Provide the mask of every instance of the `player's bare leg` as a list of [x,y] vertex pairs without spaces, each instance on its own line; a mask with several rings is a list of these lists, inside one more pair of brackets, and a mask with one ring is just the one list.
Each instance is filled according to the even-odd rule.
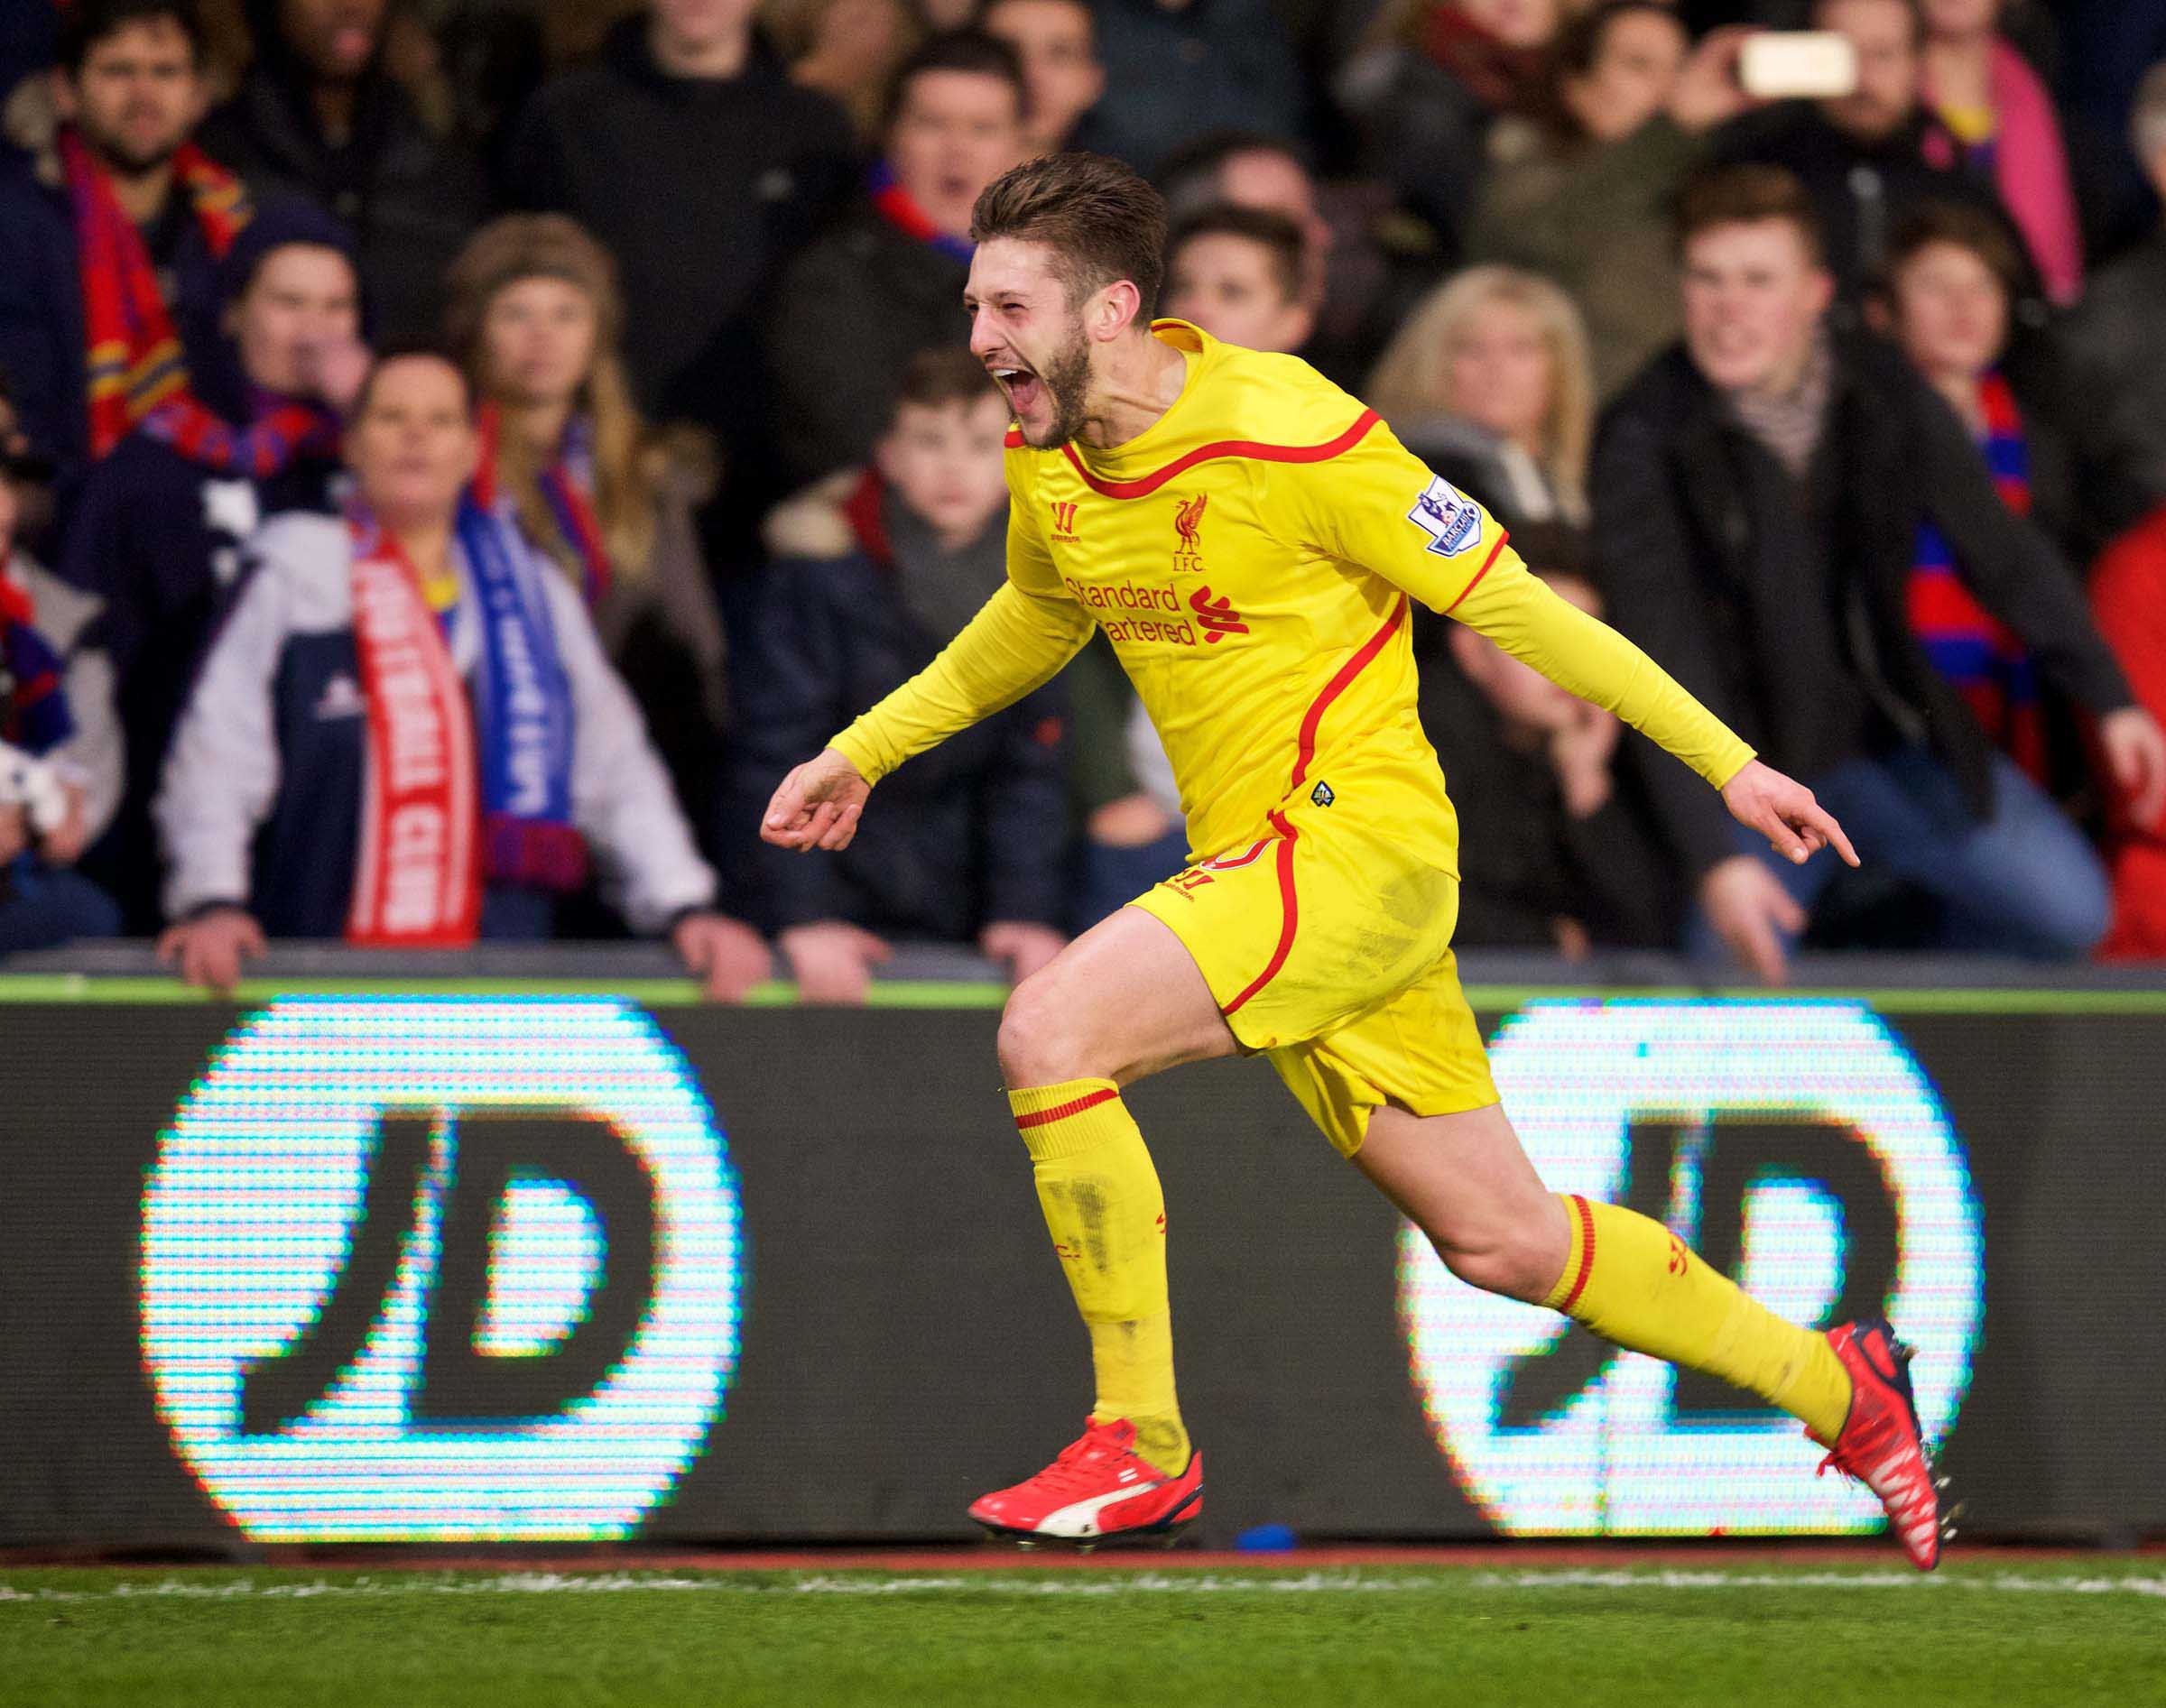
[[1708,1267],[1663,1225],[1619,1206],[1552,1196],[1543,1188],[1500,1105],[1423,1119],[1389,1106],[1375,1111],[1355,1162],[1394,1205],[1426,1233],[1449,1269],[1470,1285],[1561,1311],[1617,1344],[1721,1377],[1799,1417],[1830,1452],[1830,1463],[1874,1488],[1912,1561],[1927,1570],[1937,1561],[1940,1535],[1938,1493],[1921,1444],[1904,1364],[1906,1356],[1883,1322],[1861,1321],[1824,1334],[1783,1321]]
[[1097,1395],[1084,1436],[1039,1474],[975,1502],[971,1515],[995,1532],[1022,1539],[1084,1543],[1169,1536],[1201,1510],[1201,1464],[1180,1417],[1173,1379],[1162,1194],[1146,1147],[1120,1098],[1120,1086],[1166,1066],[1233,1054],[1238,1048],[1197,965],[1172,930],[1145,912],[1125,908],[1083,936],[1010,995],[997,1048],[1018,1128],[1031,1154],[1040,1204],[1092,1342]]

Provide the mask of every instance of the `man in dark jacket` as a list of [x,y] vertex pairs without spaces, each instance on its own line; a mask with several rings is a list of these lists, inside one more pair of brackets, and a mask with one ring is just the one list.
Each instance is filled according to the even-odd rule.
[[[1006,577],[1005,403],[967,348],[925,351],[908,365],[876,463],[846,500],[839,556],[787,558],[776,563],[738,689],[744,704],[736,799],[763,806],[797,759],[929,664]],[[975,943],[1022,980],[1060,952],[1068,818],[1062,689],[1051,684],[947,742],[896,778],[903,796],[838,858],[809,860],[761,841],[755,847],[766,911],[803,995],[816,1001],[862,1001],[872,964],[888,957],[887,934]]]
[[[2058,685],[2093,712],[2115,780],[2141,803],[2166,797],[2166,737],[2134,697],[2091,621],[2073,577],[2046,537],[2006,511],[1961,423],[1891,348],[1829,337],[1822,324],[1832,293],[1810,198],[1789,173],[1749,165],[1719,171],[1689,188],[1680,214],[1686,342],[1648,368],[1605,417],[1593,468],[1597,570],[1615,622],[1773,763],[1808,780],[1850,832],[1863,857],[1936,897],[1944,945],[2045,956],[2087,955],[2105,931],[2107,898],[2098,859],[2074,827],[2011,761],[1991,752],[1967,706],[1925,657],[1904,608],[1919,522],[1929,515],[1949,540],[1976,595],[2019,634]],[[1724,942],[1772,982],[1827,882],[1819,871],[1760,861],[1658,766],[1647,777],[1668,833],[1699,884],[1700,947]]]
[[[195,156],[188,145],[204,103],[200,27],[187,0],[79,0],[64,24],[55,88],[63,125],[60,139],[36,161],[14,160],[0,169],[0,361],[33,454],[55,465],[64,485],[108,444],[95,443],[87,371],[90,337],[82,222],[70,186],[64,138],[79,138],[79,169],[102,181],[136,236],[188,368],[197,369],[218,344],[217,246],[232,207],[211,182],[211,171],[182,171]],[[109,276],[111,301],[125,303],[125,281]],[[129,419],[143,412],[131,392]]]
[[1008,43],[975,31],[959,31],[929,40],[898,71],[888,99],[883,156],[869,175],[866,204],[801,254],[782,281],[768,355],[778,404],[775,432],[787,475],[798,485],[863,460],[890,419],[898,382],[909,360],[921,350],[958,342],[967,334],[961,304],[972,248],[968,235],[971,208],[984,186],[1023,158],[1026,92],[1019,59]]
[[[2095,275],[2071,324],[2071,342],[2089,390],[2088,407],[2104,412],[2143,450],[2145,477],[2166,485],[2166,340],[2160,337],[2166,321],[2166,224],[2161,224],[2138,246]],[[2166,62],[2152,66],[2141,83],[2129,123],[2130,143],[2153,190],[2166,201]]]
[[716,433],[724,456],[727,504],[750,517],[774,497],[770,408],[761,373],[759,322],[780,270],[813,235],[849,188],[855,151],[847,118],[827,97],[796,85],[754,32],[751,0],[692,5],[654,0],[645,14],[624,20],[612,32],[598,60],[553,79],[533,97],[510,155],[510,180],[527,207],[576,217],[608,248],[619,267],[625,300],[639,306],[625,326],[624,353],[641,408],[651,419],[692,420]]
[[1825,236],[1827,261],[1847,312],[1853,310],[1884,262],[1886,245],[1898,223],[1929,199],[1970,204],[2008,224],[1993,190],[1961,171],[1950,140],[1930,123],[1918,98],[1923,24],[1912,0],[1816,0],[1811,27],[1847,34],[1858,52],[1859,88],[1850,96],[1818,102],[1788,102],[1741,119],[1717,147],[1720,159],[1782,166],[1800,179],[1812,198]]
[[205,145],[261,194],[275,191],[308,198],[350,229],[375,330],[393,342],[426,338],[438,328],[442,274],[466,238],[486,214],[485,177],[477,159],[429,130],[405,90],[383,67],[390,0],[248,0],[247,12],[257,52],[236,95],[204,123]]

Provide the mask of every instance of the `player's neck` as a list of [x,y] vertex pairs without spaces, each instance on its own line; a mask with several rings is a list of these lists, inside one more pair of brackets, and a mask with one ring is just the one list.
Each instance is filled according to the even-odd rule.
[[1098,450],[1113,449],[1140,436],[1161,420],[1180,397],[1186,383],[1188,359],[1183,352],[1147,334],[1119,343],[1094,385],[1089,416],[1078,437],[1086,447]]

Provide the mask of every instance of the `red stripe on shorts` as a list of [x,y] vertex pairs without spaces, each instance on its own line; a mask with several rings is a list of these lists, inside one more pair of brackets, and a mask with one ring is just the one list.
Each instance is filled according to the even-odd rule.
[[1282,815],[1274,811],[1266,816],[1281,837],[1275,863],[1282,910],[1281,932],[1273,956],[1260,974],[1226,1006],[1221,1012],[1230,1017],[1275,977],[1286,961],[1298,929],[1298,898],[1294,881],[1293,860],[1297,833]]

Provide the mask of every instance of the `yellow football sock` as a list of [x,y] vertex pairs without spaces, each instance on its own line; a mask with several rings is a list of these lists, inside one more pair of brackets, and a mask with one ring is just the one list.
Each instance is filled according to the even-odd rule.
[[1564,1272],[1543,1302],[1618,1345],[1722,1378],[1800,1418],[1819,1438],[1832,1445],[1847,1417],[1853,1385],[1823,1334],[1800,1327],[1771,1313],[1731,1280],[1712,1269],[1662,1223],[1619,1206],[1563,1195],[1571,1242]]
[[1177,1476],[1187,1469],[1191,1449],[1176,1399],[1165,1251],[1165,1223],[1162,1186],[1141,1134],[1111,1080],[1080,1079],[1046,1086],[1012,1090],[1008,1095],[1018,1128],[1032,1159],[1037,1192],[1050,1232],[1091,1338],[1097,1386],[1094,1422],[1126,1417],[1136,1428],[1136,1452],[1162,1472]]

